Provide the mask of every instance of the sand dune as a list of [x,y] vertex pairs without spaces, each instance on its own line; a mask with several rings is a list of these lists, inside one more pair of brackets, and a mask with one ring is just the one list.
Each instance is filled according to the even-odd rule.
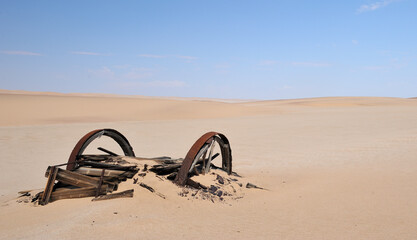
[[[2,156],[0,163],[0,239],[84,239],[88,238],[113,239],[157,239],[162,238],[177,239],[414,239],[417,235],[417,189],[415,185],[417,178],[417,102],[413,99],[387,98],[345,97],[228,103],[215,101],[179,100],[139,97],[62,95],[37,93],[8,93],[0,93],[0,149]],[[98,128],[116,128],[128,138],[137,155],[184,157],[188,149],[202,133],[213,130],[225,133],[229,138],[233,152],[234,169],[248,180],[270,190],[243,189],[244,198],[223,204],[183,198],[177,195],[177,186],[168,184],[155,184],[168,198],[163,199],[135,185],[135,198],[93,202],[89,199],[61,200],[40,208],[16,202],[17,192],[26,189],[44,188],[45,183],[44,172],[47,166],[65,162],[78,139],[87,132]],[[130,181],[121,188],[134,186]]]
[[229,117],[245,115],[246,108],[242,106],[235,106],[229,103],[188,100],[190,101],[151,98],[117,97],[91,95],[85,96],[59,95],[0,94],[0,108],[3,114],[4,114],[0,121],[0,125],[6,126],[47,124],[77,122],[101,122],[122,121],[155,120],[192,119],[215,118],[221,115],[224,117]]
[[135,96],[126,96],[103,94],[67,94],[1,90],[0,95],[0,110],[2,114],[0,121],[0,126],[11,126],[34,125],[69,123],[100,122],[126,121],[159,120],[202,119],[208,119],[263,115],[272,115],[282,112],[297,111],[297,107],[327,107],[383,106],[395,105],[408,106],[415,106],[415,101],[409,99],[393,98],[359,97],[341,97],[268,101],[253,101],[233,100],[233,103],[220,99],[209,101],[203,99],[187,98],[176,99]]

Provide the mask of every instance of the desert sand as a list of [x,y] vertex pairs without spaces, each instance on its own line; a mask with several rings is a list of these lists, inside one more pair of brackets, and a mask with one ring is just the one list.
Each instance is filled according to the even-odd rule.
[[[196,99],[178,99],[107,95],[41,93],[1,91],[0,96],[0,187],[0,239],[391,239],[417,239],[417,99],[361,97],[341,97],[268,101],[239,101]],[[134,198],[92,202],[91,198],[62,200],[42,206],[17,202],[17,191],[44,188],[46,180],[44,174],[47,166],[66,162],[74,145],[86,132],[101,128],[115,128],[127,137],[138,156],[149,157],[160,156],[183,157],[196,139],[204,133],[212,130],[224,133],[231,142],[234,170],[243,176],[244,180],[269,189],[265,190],[242,188],[243,198],[225,202],[214,202],[184,198],[177,195],[179,188],[173,184],[157,184],[158,190],[168,197],[163,199],[128,181],[121,188],[135,188]]]

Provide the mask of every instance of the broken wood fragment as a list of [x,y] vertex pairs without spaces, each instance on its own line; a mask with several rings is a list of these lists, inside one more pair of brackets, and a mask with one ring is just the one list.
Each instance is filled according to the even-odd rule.
[[81,155],[77,157],[77,162],[80,161],[93,161],[97,162],[106,161],[112,158],[110,157],[112,156],[101,154],[103,155],[95,154],[97,155],[93,155],[85,154],[86,155]]
[[[165,163],[154,165],[149,169],[150,171],[154,172],[159,175],[167,175],[172,173],[173,172],[178,172],[182,165],[182,162],[178,163],[173,163],[169,162],[171,163],[165,164]],[[206,161],[209,161],[205,159],[201,159],[196,162],[195,166],[198,166],[202,164]],[[212,156],[212,160],[214,160],[219,154],[217,153]]]
[[106,149],[102,148],[103,147],[98,147],[97,149],[106,153],[107,153],[112,156],[117,156],[119,155],[115,153]]
[[144,183],[140,182],[142,183],[139,183],[140,186],[148,190],[153,193],[154,193],[158,196],[164,199],[166,199],[166,197],[162,194],[158,192],[156,192],[153,188],[149,186]]
[[156,195],[164,199],[166,199],[166,197],[162,194],[158,192],[155,192]]
[[207,187],[198,182],[195,181],[191,179],[188,179],[186,183],[186,185],[196,189],[207,189]]
[[149,191],[153,193],[154,192],[156,191],[151,187],[141,182],[140,181],[139,185],[144,188],[148,189]]
[[219,184],[224,184],[224,180],[223,177],[222,177],[219,175],[217,175],[216,180],[217,180]]
[[[80,174],[92,176],[101,176],[102,169],[100,168],[81,167],[77,169],[74,171]],[[106,170],[105,175],[103,176],[110,177],[123,176],[127,177],[133,174],[128,171],[114,170]]]
[[20,191],[17,193],[21,196],[18,197],[26,196],[30,196],[30,192],[34,190],[25,190],[24,191]]
[[48,171],[48,178],[46,186],[44,191],[39,202],[41,205],[45,205],[49,202],[53,189],[59,168],[52,166],[53,167],[49,167],[47,173]]
[[[54,201],[64,199],[80,198],[89,197],[93,197],[96,195],[97,189],[96,187],[85,187],[81,188],[67,189],[58,190],[58,189],[51,194],[51,201]],[[100,194],[105,194],[107,189],[103,185],[100,191]]]
[[178,170],[181,166],[181,164],[164,164],[160,165],[156,165],[152,166],[149,170],[158,174],[159,175],[166,175],[172,173],[174,171]]
[[79,165],[84,166],[89,166],[97,168],[103,168],[111,170],[116,170],[129,171],[133,171],[138,170],[136,165],[131,164],[133,165],[128,166],[116,164],[112,164],[100,162],[90,161],[84,161],[80,163],[79,164]]
[[170,174],[167,176],[167,179],[172,180],[172,181],[176,178],[177,174],[177,172],[174,172]]
[[[57,168],[56,168],[58,171],[56,176],[56,180],[69,185],[80,187],[93,187],[98,188],[100,179],[87,176],[74,172]],[[111,192],[115,189],[115,183],[106,182],[105,186],[109,189],[106,189]],[[49,176],[50,168],[53,168],[51,167],[50,166],[45,174],[46,178],[47,177]]]
[[264,188],[260,187],[257,186],[251,183],[247,183],[246,188],[252,188],[266,190]]
[[98,197],[100,195],[100,191],[103,183],[103,179],[105,171],[105,169],[102,169],[102,173],[101,174],[99,183],[96,193],[95,197]]
[[99,196],[95,198],[92,199],[92,201],[109,200],[109,199],[124,198],[129,198],[133,197],[133,195],[134,189],[130,189],[122,192],[110,194]]

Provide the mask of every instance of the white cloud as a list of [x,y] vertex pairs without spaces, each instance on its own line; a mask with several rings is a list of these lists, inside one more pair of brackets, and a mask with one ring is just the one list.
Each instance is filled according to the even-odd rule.
[[162,55],[147,54],[141,54],[138,56],[142,57],[151,58],[165,58],[168,56]]
[[19,55],[34,56],[41,56],[41,54],[39,53],[24,51],[2,51],[1,53],[9,55]]
[[327,67],[331,66],[331,64],[322,62],[291,62],[291,65],[296,66],[313,67]]
[[378,9],[386,6],[394,2],[399,0],[382,0],[384,1],[374,2],[375,3],[361,5],[356,11],[357,13],[361,13],[365,12],[374,11]]
[[95,52],[91,52],[79,51],[74,51],[76,52],[71,52],[71,54],[79,55],[83,55],[98,56],[106,56],[106,54],[99,53]]
[[352,40],[352,44],[356,45],[360,43],[356,40]]

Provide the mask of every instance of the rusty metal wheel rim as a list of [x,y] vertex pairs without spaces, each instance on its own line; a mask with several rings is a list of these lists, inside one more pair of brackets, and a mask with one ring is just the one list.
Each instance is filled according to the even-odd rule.
[[189,173],[194,161],[200,152],[204,148],[213,141],[214,141],[218,138],[219,140],[217,141],[220,147],[222,158],[222,169],[226,171],[228,174],[232,174],[232,157],[230,145],[228,139],[223,134],[215,132],[208,132],[200,137],[193,145],[188,152],[178,173],[174,181],[181,186],[185,185],[189,177]]
[[98,129],[88,133],[81,138],[77,143],[70,155],[67,166],[67,170],[74,170],[77,166],[77,160],[82,154],[88,145],[93,141],[98,138],[102,136],[107,136],[111,138],[116,141],[123,151],[125,156],[130,156],[135,157],[134,151],[129,142],[121,133],[113,129]]

